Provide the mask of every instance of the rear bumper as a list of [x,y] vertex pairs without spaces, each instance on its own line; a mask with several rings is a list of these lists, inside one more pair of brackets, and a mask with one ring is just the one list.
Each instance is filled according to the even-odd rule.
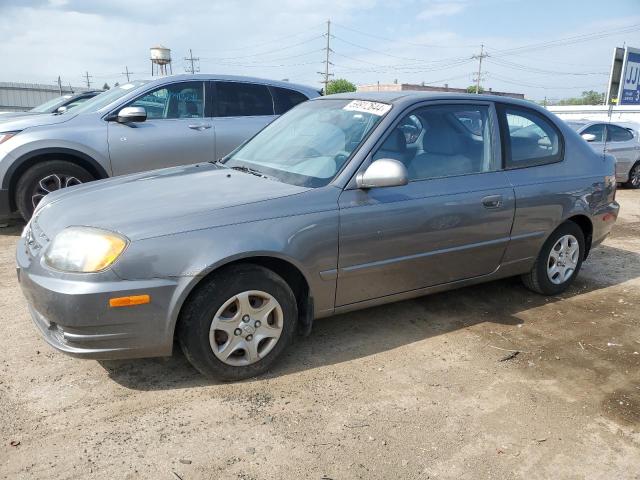
[[603,242],[611,232],[619,214],[620,206],[616,201],[614,201],[601,207],[592,218],[593,225],[592,248],[597,246]]
[[[47,343],[58,350],[76,357],[96,359],[120,359],[171,355],[173,342],[170,318],[170,305],[177,284],[169,280],[157,279],[129,281],[116,279],[112,281],[96,281],[89,275],[78,275],[78,280],[60,278],[34,271],[21,239],[18,245],[17,272],[21,288],[27,300],[33,321]],[[109,307],[109,299],[114,297],[147,294],[152,298],[149,304],[115,308]]]

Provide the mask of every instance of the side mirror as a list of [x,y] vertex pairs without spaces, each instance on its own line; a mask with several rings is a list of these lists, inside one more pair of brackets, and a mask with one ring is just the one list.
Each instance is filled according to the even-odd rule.
[[363,189],[385,187],[402,186],[408,184],[408,173],[404,164],[399,161],[391,159],[380,159],[372,162],[367,169],[356,176],[356,184],[358,188]]
[[584,133],[586,134],[582,134],[581,136],[584,140],[588,142],[592,142],[596,140],[596,136],[594,134]]
[[147,119],[147,115],[146,111],[144,107],[125,107],[118,112],[116,119],[117,123],[143,122]]
[[67,106],[61,106],[57,109],[56,109],[55,113],[60,114],[61,114],[67,111]]

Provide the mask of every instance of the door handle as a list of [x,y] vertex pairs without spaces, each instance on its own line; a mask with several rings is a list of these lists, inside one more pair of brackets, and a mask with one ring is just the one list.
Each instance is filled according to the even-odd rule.
[[210,124],[206,124],[202,123],[204,124],[192,124],[188,125],[188,128],[195,130],[201,131],[207,129],[211,128],[213,126]]
[[502,207],[503,205],[503,196],[501,195],[490,195],[492,196],[487,196],[482,199],[482,203],[485,208],[490,209],[497,209]]

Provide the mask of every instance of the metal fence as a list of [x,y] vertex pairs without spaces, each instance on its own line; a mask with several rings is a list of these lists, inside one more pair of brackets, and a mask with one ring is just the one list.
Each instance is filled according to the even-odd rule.
[[64,86],[42,84],[7,82],[0,82],[0,111],[26,111],[49,100],[64,94],[75,93],[88,90],[88,88]]

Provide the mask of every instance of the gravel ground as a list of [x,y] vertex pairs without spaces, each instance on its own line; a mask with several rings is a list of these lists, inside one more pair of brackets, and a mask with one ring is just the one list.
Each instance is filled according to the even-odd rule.
[[[640,191],[620,190],[617,197],[623,208],[613,236],[591,254],[574,286],[562,296],[547,298],[530,293],[514,278],[317,321],[311,338],[299,339],[280,364],[265,377],[240,383],[218,384],[204,380],[178,352],[173,358],[100,363],[73,359],[51,350],[37,335],[16,282],[13,255],[20,226],[0,229],[0,442],[0,478],[211,479],[450,479],[640,479]],[[510,350],[522,352],[505,361]]]

